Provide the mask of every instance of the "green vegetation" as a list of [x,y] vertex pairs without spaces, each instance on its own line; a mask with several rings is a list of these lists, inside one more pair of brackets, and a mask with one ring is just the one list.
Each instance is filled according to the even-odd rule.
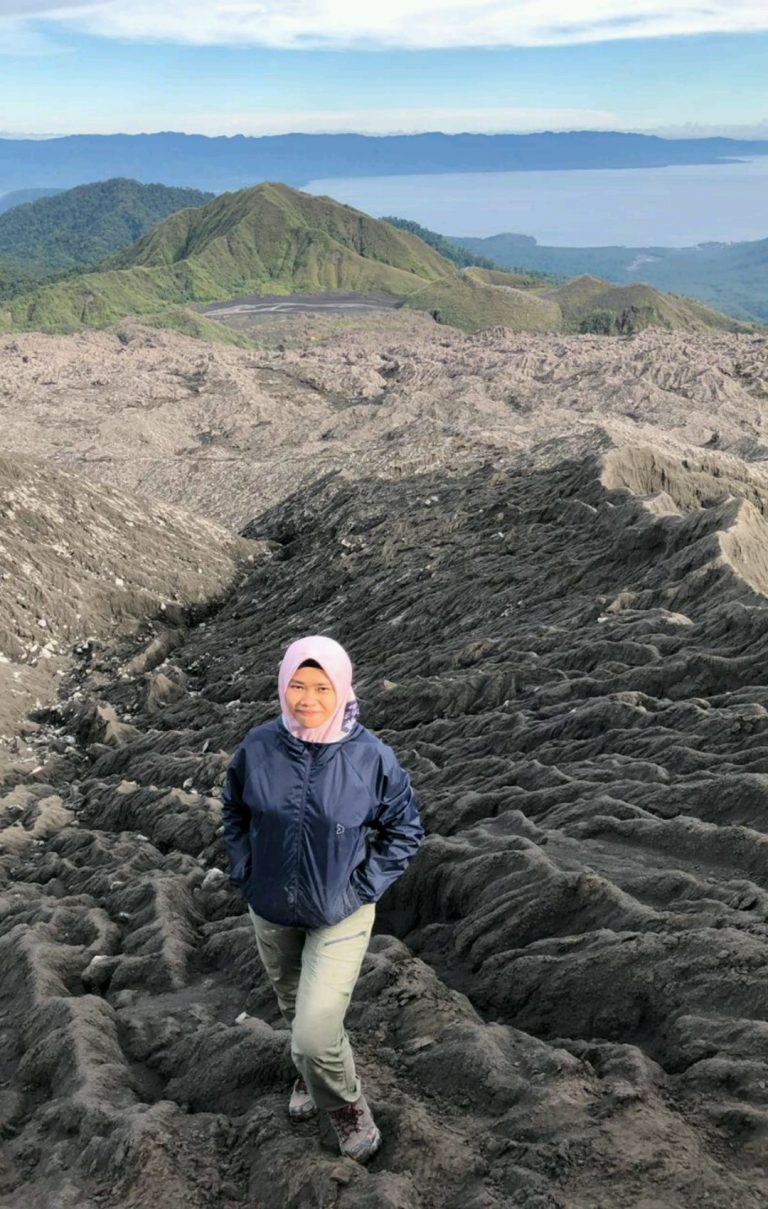
[[529,289],[539,289],[543,286],[558,284],[561,280],[553,275],[520,269],[486,269],[473,266],[466,271],[479,282],[484,284],[502,286],[506,288]]
[[535,293],[517,288],[485,285],[475,278],[471,269],[462,274],[433,283],[409,297],[408,304],[411,308],[428,311],[437,321],[471,331],[498,325],[505,326],[517,331],[558,331],[561,326],[561,313],[558,305],[540,297]]
[[414,235],[433,248],[447,260],[459,267],[477,266],[488,269],[496,269],[501,267],[489,258],[474,254],[468,250],[452,242],[440,234],[422,226],[414,221],[391,216],[386,216],[380,220],[400,230],[406,231]]
[[467,247],[463,246],[436,232],[422,226],[414,221],[388,216],[381,220],[401,230],[405,230],[419,238],[437,251],[447,260],[461,268],[475,267],[491,271],[511,272],[523,278],[532,284],[554,279],[552,274],[512,267],[508,270],[505,263],[500,263]]
[[657,289],[694,298],[742,320],[768,324],[768,239],[734,244],[711,243],[682,248],[656,247],[553,247],[540,245],[532,237],[513,234],[502,234],[486,238],[452,237],[475,257],[491,257],[502,266],[521,266],[570,278],[579,275],[589,275],[620,284],[649,284]]
[[25,188],[11,191],[0,195],[0,214],[17,206],[31,202],[43,197],[52,196],[64,190],[56,188]]
[[79,187],[15,207],[0,215],[0,268],[21,270],[28,277],[45,278],[81,267],[92,267],[106,257],[130,245],[159,222],[184,207],[198,207],[211,200],[212,195],[196,190],[144,184],[128,179],[114,179]]
[[7,299],[0,307],[0,329],[33,328],[51,331],[74,331],[86,326],[105,327],[131,315],[198,333],[213,322],[183,310],[187,304],[223,301],[237,295],[327,291],[356,292],[382,291],[404,299],[406,306],[430,313],[436,320],[471,331],[500,324],[516,330],[636,330],[653,322],[669,327],[738,327],[733,322],[685,299],[666,298],[648,287],[613,287],[589,277],[555,287],[529,273],[512,274],[480,267],[458,268],[417,236],[326,197],[310,196],[279,184],[264,184],[235,193],[223,194],[202,206],[182,209],[161,222],[130,247],[102,262],[96,272],[83,271]]
[[236,290],[249,288],[252,283],[282,287],[284,291],[308,289],[368,289],[389,281],[393,287],[414,286],[411,277],[430,279],[444,275],[446,262],[420,241],[333,199],[304,194],[283,185],[268,183],[234,193],[223,194],[200,210],[178,212],[110,263],[123,269],[137,266],[153,268],[193,264],[211,280]]
[[587,275],[543,290],[538,280],[527,275],[473,268],[465,269],[459,278],[446,279],[425,288],[407,300],[410,307],[429,311],[436,320],[471,331],[498,323],[517,331],[555,331],[619,335],[630,335],[652,325],[668,329],[699,330],[709,328],[724,330],[745,330],[741,324],[691,300],[663,294],[645,285],[618,287]]
[[289,293],[296,290],[383,291],[402,297],[456,270],[419,240],[328,198],[311,197],[281,185],[265,184],[233,194],[224,194],[199,209],[186,209],[172,215],[127,250],[105,261],[98,272],[70,277],[8,301],[0,315],[3,325],[69,332],[84,326],[105,326],[129,314],[153,316],[166,307],[222,300],[242,293]]
[[[186,335],[213,343],[221,343],[243,348],[254,348],[254,342],[247,334],[215,321],[184,307],[166,309],[157,314],[142,316],[141,322],[146,325],[166,330],[174,330]],[[121,325],[117,325],[118,332]]]
[[37,283],[35,279],[18,267],[5,266],[0,263],[0,300],[8,299],[34,288]]
[[545,292],[543,296],[558,304],[562,312],[563,330],[626,335],[653,326],[674,330],[680,329],[693,330],[715,329],[726,330],[742,330],[741,324],[690,299],[662,293],[645,284],[616,285],[585,275]]

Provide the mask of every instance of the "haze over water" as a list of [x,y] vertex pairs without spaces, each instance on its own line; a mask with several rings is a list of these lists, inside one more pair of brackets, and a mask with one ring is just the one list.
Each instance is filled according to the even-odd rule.
[[611,169],[368,177],[313,180],[301,187],[311,193],[328,195],[378,217],[392,215],[416,221],[445,235],[484,236],[507,232],[534,236],[540,243],[558,246],[684,246],[712,240],[730,242],[768,238],[768,156],[734,164],[682,166],[647,169]]

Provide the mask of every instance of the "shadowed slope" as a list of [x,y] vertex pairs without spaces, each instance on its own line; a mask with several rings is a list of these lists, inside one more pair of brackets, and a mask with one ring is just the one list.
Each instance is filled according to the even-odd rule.
[[[116,488],[92,483],[51,464],[17,455],[0,455],[0,734],[0,776],[9,752],[18,753],[17,726],[26,709],[54,697],[75,645],[82,651],[99,638],[132,632],[145,617],[160,613],[180,624],[185,609],[219,597],[235,578],[237,561],[258,554],[258,549],[202,518],[195,518],[168,504],[139,498]],[[32,754],[27,767],[38,763]]]

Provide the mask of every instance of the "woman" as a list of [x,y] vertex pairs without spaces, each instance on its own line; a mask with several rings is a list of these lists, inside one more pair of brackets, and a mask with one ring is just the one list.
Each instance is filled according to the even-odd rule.
[[275,991],[281,1013],[292,1034],[291,1055],[298,1072],[289,1101],[289,1115],[297,1121],[326,1110],[342,1153],[363,1163],[380,1147],[381,1137],[363,1093],[343,1021],[372,931],[377,899],[401,875],[418,849],[424,834],[410,780],[391,750],[357,721],[358,706],[352,687],[352,667],[345,649],[327,636],[311,636],[290,644],[280,665],[278,685],[281,717],[249,730],[230,762],[222,798],[224,833],[233,882],[247,902],[262,962]]

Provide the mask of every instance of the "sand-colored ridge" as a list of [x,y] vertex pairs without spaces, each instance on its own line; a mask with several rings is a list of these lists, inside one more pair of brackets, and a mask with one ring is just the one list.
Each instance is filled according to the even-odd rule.
[[[763,429],[768,380],[765,337],[645,332],[629,340],[584,336],[520,335],[498,328],[468,336],[443,329],[341,332],[320,344],[252,351],[202,344],[189,337],[126,323],[117,334],[93,332],[67,338],[26,333],[0,339],[0,417],[7,448],[52,459],[97,480],[173,503],[236,528],[291,490],[326,473],[364,462],[373,474],[412,474],[442,466],[448,471],[514,455],[563,456],[567,446],[594,449],[601,429],[608,444],[650,444],[661,453],[706,446],[715,458],[729,451],[753,465],[768,452]],[[719,384],[713,399],[711,375]]]

